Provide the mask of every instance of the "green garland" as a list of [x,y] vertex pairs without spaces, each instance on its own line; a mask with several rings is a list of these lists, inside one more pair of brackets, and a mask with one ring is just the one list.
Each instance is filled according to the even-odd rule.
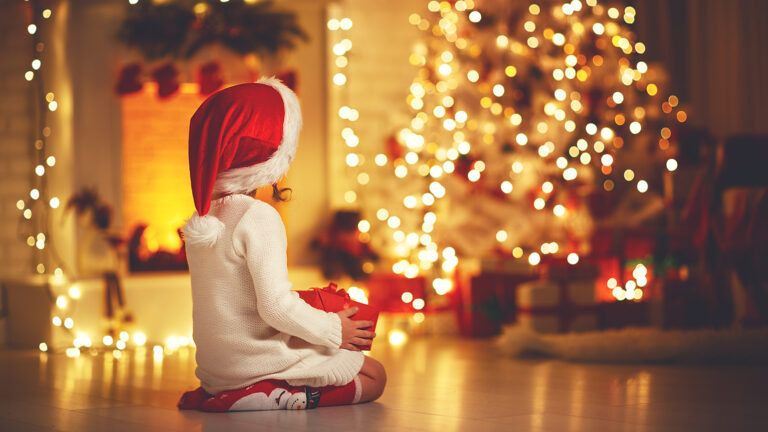
[[253,54],[274,54],[284,49],[293,49],[300,42],[308,41],[308,36],[298,23],[295,13],[276,10],[272,1],[248,2],[241,0],[233,0],[223,3],[218,0],[179,0],[160,3],[144,1],[130,7],[118,33],[118,38],[125,46],[139,50],[146,59],[154,60],[166,57],[189,59],[205,46],[219,44],[240,55]]

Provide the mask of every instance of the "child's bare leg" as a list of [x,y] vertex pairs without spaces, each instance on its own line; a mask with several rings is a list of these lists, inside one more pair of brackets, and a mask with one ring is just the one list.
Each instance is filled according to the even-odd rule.
[[382,364],[378,361],[370,357],[365,356],[363,366],[358,376],[362,385],[362,394],[359,402],[361,403],[374,401],[382,395],[386,384],[387,379],[386,372]]
[[359,374],[355,378],[352,382],[342,386],[329,386],[319,389],[320,394],[318,406],[328,406],[347,405],[357,403],[371,402],[379,398],[383,392],[386,382],[386,374],[382,364],[370,357],[365,357],[364,363]]

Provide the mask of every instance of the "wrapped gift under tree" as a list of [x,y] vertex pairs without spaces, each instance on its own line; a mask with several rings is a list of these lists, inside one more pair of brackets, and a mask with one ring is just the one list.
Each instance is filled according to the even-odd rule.
[[515,293],[520,284],[538,278],[538,274],[535,269],[526,263],[513,259],[488,259],[480,261],[464,261],[456,274],[458,320],[461,332],[464,336],[479,337],[495,335],[500,332],[502,324],[506,322],[514,322],[516,310],[515,303]]
[[597,328],[598,320],[598,307],[594,296],[595,284],[594,279],[544,279],[522,284],[517,291],[517,314],[518,322],[523,326],[542,333],[558,333],[593,330]]

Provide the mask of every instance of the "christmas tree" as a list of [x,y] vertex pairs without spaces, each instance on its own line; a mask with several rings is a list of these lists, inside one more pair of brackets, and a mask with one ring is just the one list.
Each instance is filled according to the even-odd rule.
[[[676,169],[676,161],[670,158],[670,132],[665,114],[675,110],[677,98],[661,99],[664,72],[642,61],[645,47],[629,28],[635,19],[635,8],[604,5],[596,0],[544,1],[530,4],[497,0],[429,1],[427,14],[412,14],[409,21],[427,34],[411,54],[410,63],[419,68],[407,98],[411,114],[409,122],[399,129],[385,151],[374,156],[375,169],[362,200],[371,220],[382,221],[371,230],[373,245],[394,259],[393,271],[411,277],[429,272],[437,281],[433,284],[438,292],[449,290],[447,279],[461,257],[478,257],[501,252],[537,265],[545,254],[564,256],[572,265],[591,250],[589,241],[593,223],[586,201],[588,196],[630,186],[639,197],[657,189],[649,163],[666,159],[669,171]],[[638,154],[647,163],[636,168]],[[684,122],[684,112],[678,111],[678,119]]]

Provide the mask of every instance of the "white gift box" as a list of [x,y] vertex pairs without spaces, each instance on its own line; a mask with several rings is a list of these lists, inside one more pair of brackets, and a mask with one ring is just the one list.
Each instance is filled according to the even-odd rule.
[[574,331],[585,331],[597,329],[598,320],[597,305],[595,299],[595,281],[591,279],[583,279],[568,281],[540,280],[522,284],[518,289],[516,294],[517,318],[520,325],[532,330],[542,333],[560,333]]

